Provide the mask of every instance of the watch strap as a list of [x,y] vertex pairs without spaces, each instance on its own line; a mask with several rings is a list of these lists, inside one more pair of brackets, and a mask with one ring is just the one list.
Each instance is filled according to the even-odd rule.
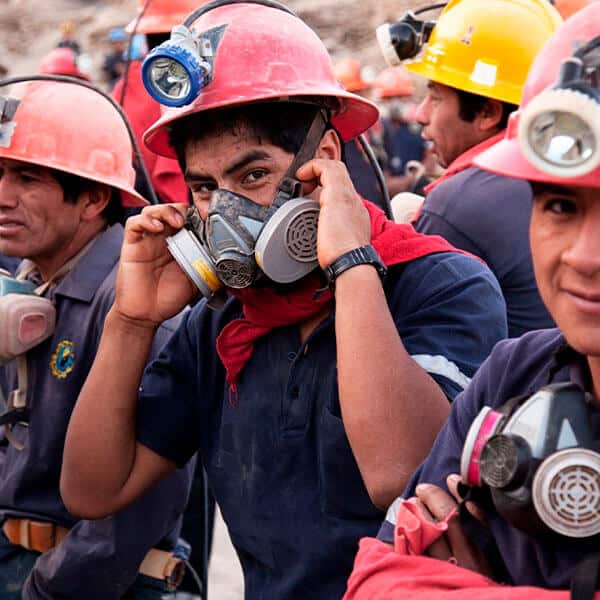
[[324,271],[329,287],[333,289],[335,285],[335,280],[345,271],[353,267],[361,265],[371,265],[375,267],[380,277],[383,281],[387,273],[387,269],[376,250],[370,244],[353,249],[343,254],[326,267]]

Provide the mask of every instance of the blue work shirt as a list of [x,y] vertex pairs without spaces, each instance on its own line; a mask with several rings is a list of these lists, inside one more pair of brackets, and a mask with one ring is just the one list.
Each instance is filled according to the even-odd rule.
[[19,263],[19,259],[17,259],[0,254],[0,268],[8,271],[9,273],[14,274]]
[[456,247],[468,251],[484,260],[498,279],[506,302],[509,337],[516,337],[532,330],[554,327],[554,323],[540,297],[533,271],[528,233],[532,200],[532,193],[528,182],[496,175],[473,167],[464,170],[443,181],[427,195],[415,225],[416,230],[423,233],[441,235]]
[[[231,298],[221,312],[210,312],[202,302],[185,315],[182,325],[143,377],[138,408],[138,441],[181,466],[200,448],[211,486],[244,569],[246,599],[329,600],[342,597],[361,536],[376,534],[383,515],[371,502],[345,433],[338,395],[334,315],[327,317],[302,344],[297,326],[279,327],[259,339],[232,396],[214,342],[226,323],[241,316],[241,304]],[[390,267],[385,287],[389,308],[407,352],[437,381],[450,400],[466,385],[495,342],[506,335],[505,306],[497,283],[487,268],[476,260],[453,252],[426,256],[404,266]]]
[[[56,330],[50,338],[27,353],[29,383],[26,403],[32,412],[28,428],[17,426],[13,433],[26,446],[21,451],[8,444],[0,450],[0,512],[5,516],[47,521],[71,528],[70,532],[58,546],[40,556],[24,588],[24,598],[79,598],[87,600],[111,600],[120,598],[135,579],[140,563],[149,549],[156,547],[172,549],[177,538],[180,516],[184,509],[191,479],[189,467],[180,470],[151,490],[136,502],[113,516],[99,520],[78,520],[67,512],[59,492],[59,481],[66,430],[75,403],[95,357],[105,317],[114,300],[114,284],[123,236],[122,225],[114,225],[98,236],[91,247],[51,292],[57,313]],[[17,385],[14,362],[0,368],[0,384],[5,396]],[[176,319],[164,324],[157,333],[154,343],[154,356],[180,321]],[[126,357],[126,348],[122,355],[114,357],[115,369]]]
[[[437,437],[431,452],[415,474],[403,494],[404,498],[413,497],[417,483],[431,483],[446,489],[446,476],[460,472],[460,459],[466,436],[472,422],[484,406],[498,408],[513,397],[532,394],[548,383],[575,382],[589,391],[591,387],[589,371],[585,358],[573,351],[556,354],[558,350],[565,347],[565,340],[558,329],[550,329],[529,333],[518,339],[508,340],[499,343],[466,390],[454,401],[449,418]],[[535,539],[509,525],[495,510],[486,511],[489,528],[514,585],[529,585],[552,589],[564,589],[569,587],[573,570],[584,557],[585,547],[579,540],[563,538],[559,541]],[[378,536],[383,541],[393,544],[393,532],[399,500],[392,504]],[[598,443],[596,450],[600,452],[600,411],[596,411],[592,421],[595,439]]]
[[422,162],[425,154],[426,142],[421,136],[421,127],[417,125],[403,122],[396,124],[389,119],[382,119],[384,134],[384,145],[387,155],[388,161],[387,166],[390,173],[394,176],[405,175],[405,169],[406,165],[409,161],[414,160]]

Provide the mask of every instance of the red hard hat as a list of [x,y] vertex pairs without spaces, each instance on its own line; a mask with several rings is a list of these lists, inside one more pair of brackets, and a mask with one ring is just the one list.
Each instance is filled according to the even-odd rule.
[[196,113],[255,102],[274,100],[292,101],[296,98],[330,98],[338,100],[340,107],[334,114],[331,121],[345,142],[366,130],[378,120],[378,109],[374,104],[343,89],[335,78],[327,50],[315,33],[300,19],[282,10],[255,4],[238,3],[224,5],[206,12],[194,24],[195,31],[201,32],[218,27],[224,29],[214,55],[212,79],[200,92],[191,105],[167,110],[163,115],[144,135],[145,144],[155,153],[169,157],[176,157],[168,142],[168,125],[174,121]]
[[414,84],[408,72],[401,66],[387,68],[382,71],[375,80],[373,85],[376,95],[380,98],[385,98],[401,96],[410,96],[414,94]]
[[566,20],[576,12],[580,10],[592,2],[597,0],[554,0],[553,4],[562,17],[562,18]]
[[139,13],[143,10],[147,3],[150,2],[136,27],[137,18],[133,19],[126,27],[127,33],[132,33],[135,27],[136,33],[152,34],[161,33],[169,33],[175,25],[182,24],[187,17],[196,9],[206,3],[195,0],[139,0]]
[[343,86],[346,91],[353,92],[362,91],[370,88],[371,84],[364,80],[362,73],[362,66],[359,61],[351,58],[347,58],[341,60],[334,65],[334,74],[339,83]]
[[77,57],[76,53],[70,48],[65,47],[63,48],[57,48],[48,53],[42,60],[39,69],[39,74],[46,74],[65,75],[75,77],[83,80],[90,81],[90,77],[79,69],[76,61]]
[[0,124],[0,158],[12,159],[61,171],[108,185],[120,190],[123,206],[143,206],[149,203],[134,190],[135,173],[132,164],[132,145],[125,124],[116,109],[100,93],[76,84],[50,81],[36,82],[20,85],[11,92],[10,97],[19,99],[19,103],[13,118]]
[[568,178],[558,175],[553,175],[538,169],[527,160],[520,147],[518,136],[519,122],[523,111],[534,98],[557,81],[561,61],[571,56],[578,46],[600,35],[600,2],[593,2],[563,23],[541,49],[529,72],[524,89],[520,109],[510,116],[504,139],[475,158],[475,164],[486,170],[510,177],[566,186],[600,187],[600,167],[584,175]]

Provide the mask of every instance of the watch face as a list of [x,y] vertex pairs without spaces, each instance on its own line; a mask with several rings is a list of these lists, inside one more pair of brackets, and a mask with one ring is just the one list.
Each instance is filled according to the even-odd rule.
[[382,281],[387,272],[387,269],[381,260],[378,254],[372,246],[368,245],[354,249],[342,255],[332,263],[325,269],[325,274],[329,284],[332,288],[337,277],[350,268],[360,265],[367,264],[373,265],[377,270]]

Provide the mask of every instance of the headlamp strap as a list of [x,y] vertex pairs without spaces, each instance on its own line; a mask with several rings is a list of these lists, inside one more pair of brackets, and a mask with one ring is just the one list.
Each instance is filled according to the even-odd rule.
[[273,206],[277,209],[284,203],[292,198],[301,196],[302,185],[296,178],[296,173],[299,168],[307,162],[312,159],[327,128],[328,122],[325,113],[323,109],[319,109],[316,114],[306,135],[304,141],[279,185],[277,194],[274,201]]

